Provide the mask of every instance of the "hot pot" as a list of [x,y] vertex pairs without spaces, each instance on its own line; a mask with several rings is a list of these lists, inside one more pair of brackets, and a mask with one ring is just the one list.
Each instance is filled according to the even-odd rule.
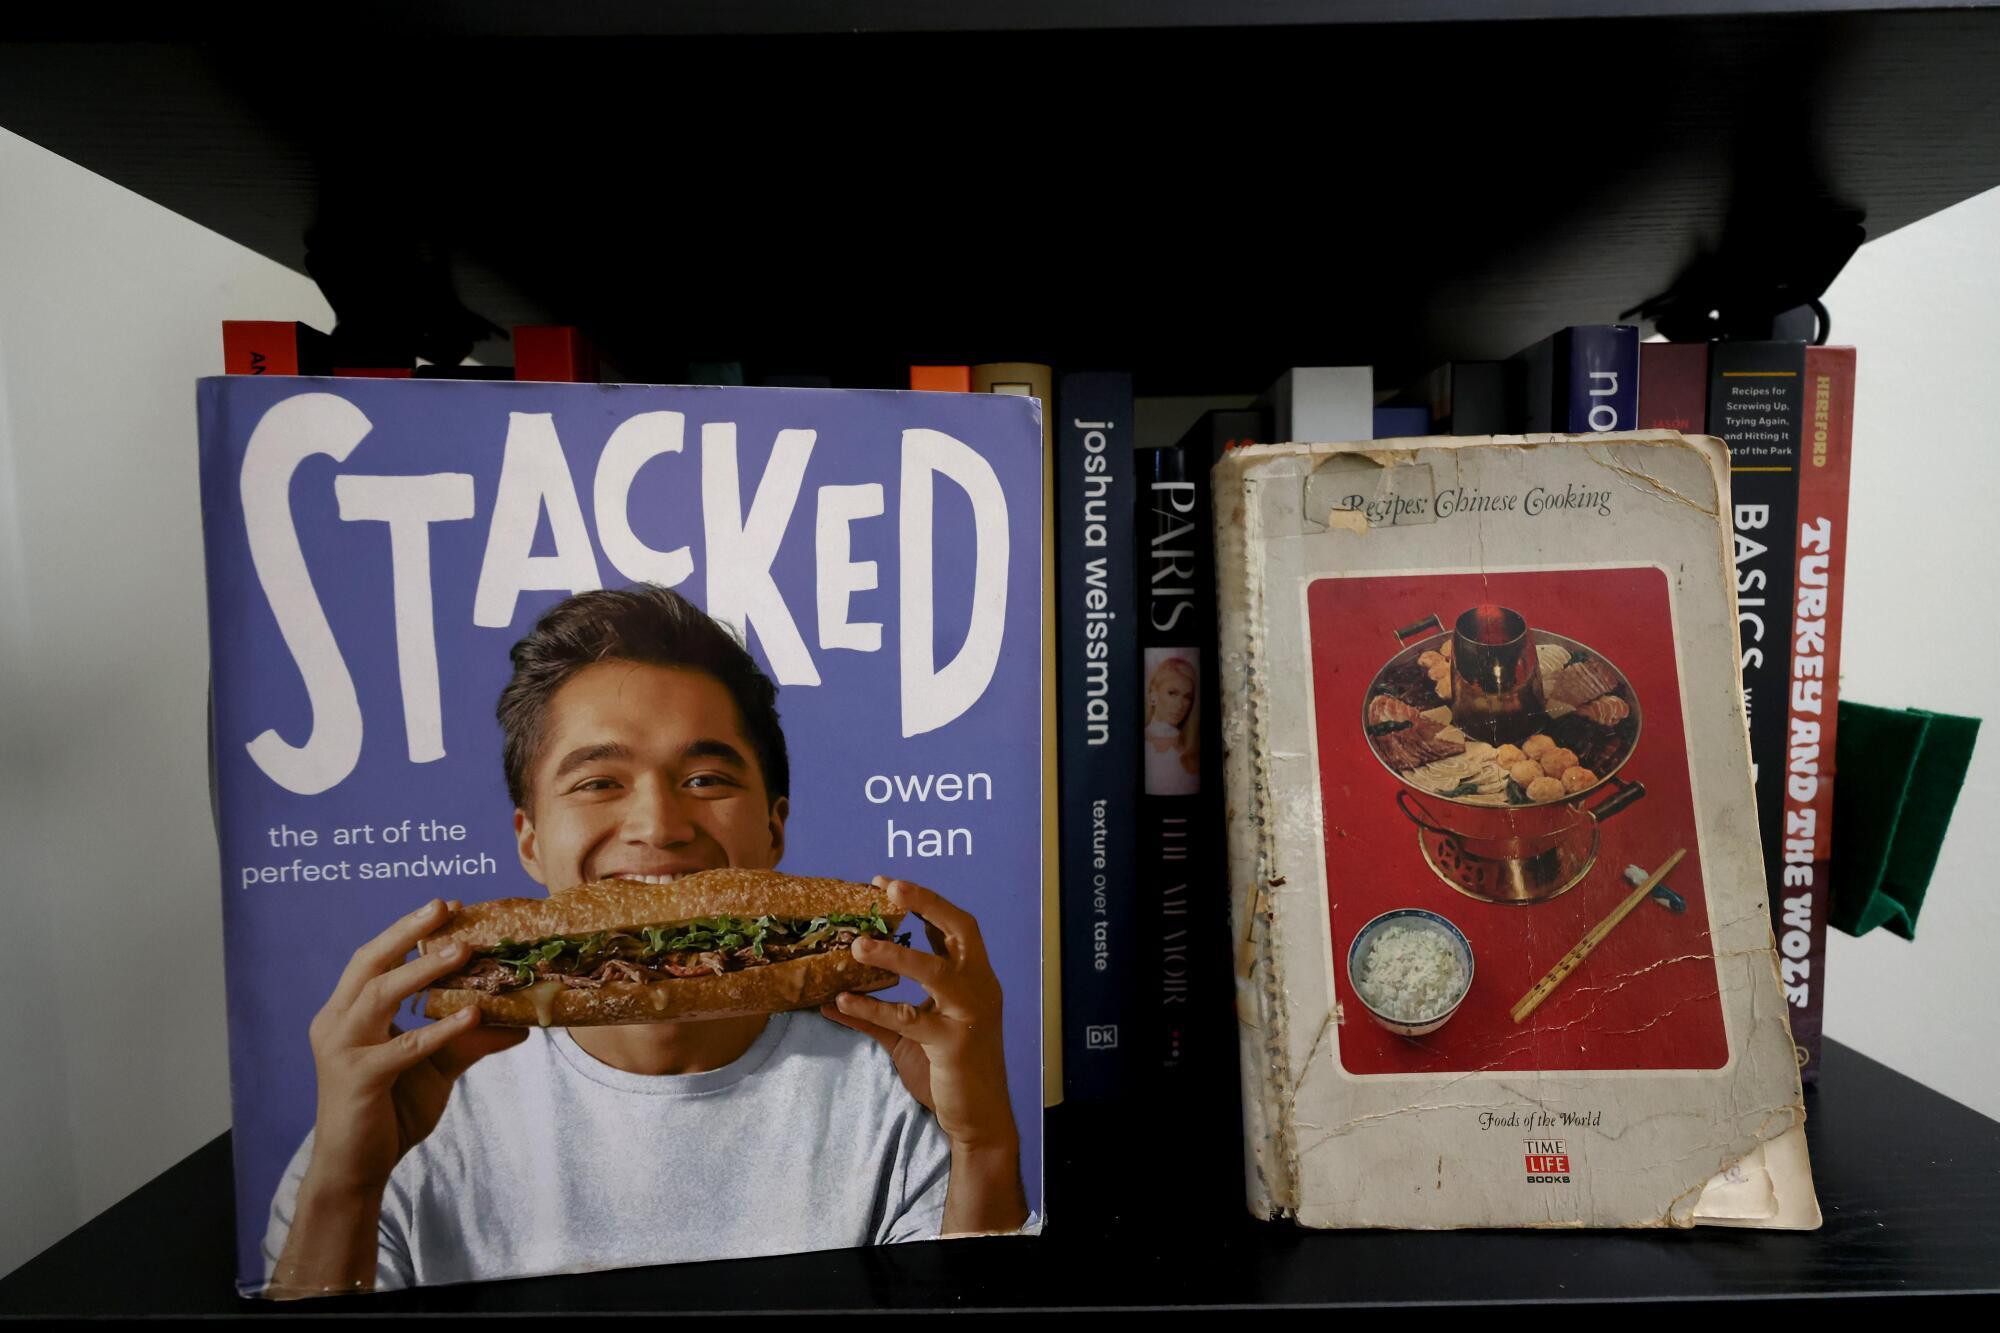
[[1395,632],[1400,648],[1374,676],[1362,700],[1362,728],[1366,737],[1368,703],[1395,677],[1405,678],[1421,656],[1452,642],[1453,722],[1473,740],[1515,745],[1552,726],[1540,685],[1534,643],[1550,643],[1601,662],[1618,680],[1612,691],[1625,701],[1629,718],[1614,729],[1626,735],[1622,749],[1589,786],[1545,801],[1496,805],[1426,791],[1389,764],[1370,738],[1369,751],[1401,783],[1396,805],[1417,828],[1421,850],[1432,871],[1457,891],[1485,901],[1523,904],[1549,900],[1579,883],[1597,858],[1599,825],[1645,797],[1644,786],[1618,776],[1638,746],[1641,708],[1623,672],[1596,650],[1558,633],[1529,627],[1518,614],[1501,607],[1468,609],[1449,630],[1436,615]]

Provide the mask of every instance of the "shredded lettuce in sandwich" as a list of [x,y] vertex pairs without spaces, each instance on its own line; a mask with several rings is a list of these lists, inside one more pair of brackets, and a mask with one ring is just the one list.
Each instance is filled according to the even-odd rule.
[[[554,936],[527,943],[504,939],[491,949],[476,951],[476,957],[493,959],[514,970],[515,984],[528,984],[542,971],[582,972],[609,958],[645,963],[669,954],[710,953],[732,954],[746,950],[755,958],[764,959],[766,944],[810,950],[834,938],[843,929],[861,936],[890,938],[890,927],[873,903],[864,913],[834,913],[806,920],[772,917],[713,916],[671,926],[642,926],[630,931],[601,931],[585,936]],[[904,933],[897,942],[907,942],[909,935]]]

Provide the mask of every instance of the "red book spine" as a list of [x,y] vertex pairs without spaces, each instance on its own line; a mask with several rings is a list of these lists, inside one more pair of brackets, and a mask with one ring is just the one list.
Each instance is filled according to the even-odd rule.
[[325,363],[327,336],[304,324],[290,321],[241,321],[227,320],[223,322],[224,373],[235,375],[311,375],[327,373],[329,368]]
[[515,326],[512,331],[515,359],[514,378],[518,381],[593,383],[599,378],[595,352],[580,330],[570,326]]
[[1672,429],[1687,434],[1706,433],[1708,382],[1708,348],[1706,343],[1641,343],[1640,348],[1640,370],[1637,423],[1639,429]]
[[1803,425],[1798,461],[1799,491],[1783,837],[1783,871],[1777,923],[1778,960],[1803,1082],[1816,1082],[1822,1034],[1841,618],[1847,533],[1855,363],[1854,348],[1812,347],[1806,353]]

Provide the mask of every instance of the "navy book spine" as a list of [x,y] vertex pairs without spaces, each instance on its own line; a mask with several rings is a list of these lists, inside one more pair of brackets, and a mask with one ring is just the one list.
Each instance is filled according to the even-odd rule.
[[1380,440],[1429,436],[1432,426],[1429,410],[1420,406],[1382,406],[1373,409],[1374,438]]
[[1558,428],[1572,433],[1629,431],[1637,428],[1639,373],[1639,340],[1636,325],[1579,325],[1566,330],[1566,380],[1560,401],[1564,424]]
[[1133,442],[1133,385],[1129,373],[1079,372],[1061,378],[1057,463],[1058,649],[1061,897],[1065,1096],[1095,1101],[1116,1097],[1131,1089],[1143,925],[1138,894],[1139,624],[1134,516],[1139,502]]

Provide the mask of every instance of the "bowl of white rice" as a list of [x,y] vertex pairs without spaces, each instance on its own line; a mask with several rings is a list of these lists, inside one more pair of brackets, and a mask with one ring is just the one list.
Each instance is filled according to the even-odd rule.
[[1374,1020],[1391,1031],[1410,1037],[1428,1035],[1443,1026],[1460,1006],[1471,987],[1475,962],[1469,942],[1459,927],[1438,914],[1417,907],[1389,910],[1367,922],[1354,937],[1348,952],[1348,975],[1357,995]]

